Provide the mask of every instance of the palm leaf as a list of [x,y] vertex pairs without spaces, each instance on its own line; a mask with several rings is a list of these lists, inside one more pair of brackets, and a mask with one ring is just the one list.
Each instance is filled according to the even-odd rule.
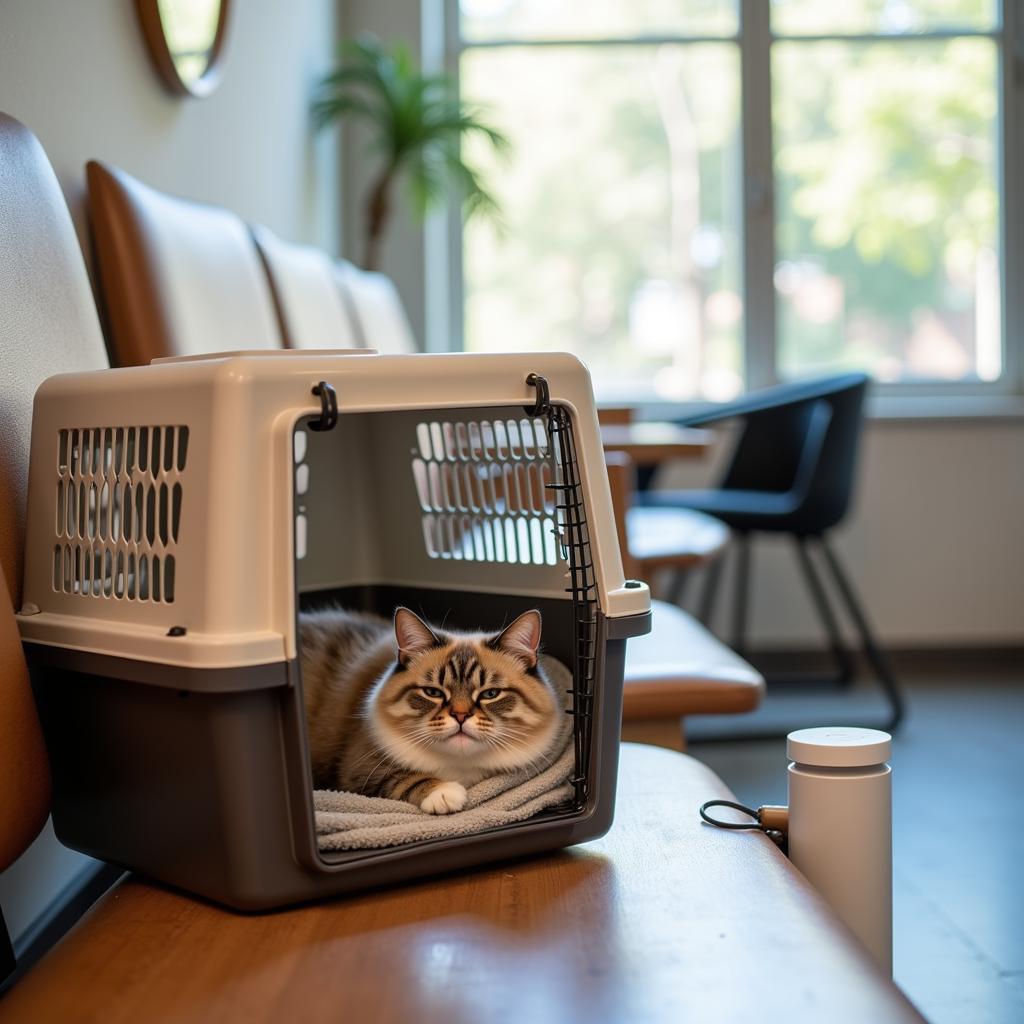
[[327,95],[315,100],[312,106],[312,113],[315,124],[319,127],[328,125],[346,116],[376,124],[380,124],[381,116],[380,106],[360,96],[343,94],[341,95]]
[[420,217],[424,216],[443,201],[447,192],[447,182],[444,161],[437,159],[435,154],[428,150],[424,150],[411,159],[407,175],[407,195],[413,208]]
[[499,213],[499,205],[478,169],[464,161],[459,151],[446,148],[444,152],[445,165],[450,178],[454,181],[462,202],[463,215],[465,219],[482,214],[497,220]]
[[[349,119],[369,125],[371,132],[366,148],[384,162],[376,177],[378,193],[387,193],[394,178],[402,178],[413,208],[421,217],[451,196],[460,199],[465,217],[497,214],[498,203],[477,169],[464,161],[461,154],[463,140],[477,136],[500,154],[510,149],[507,137],[489,122],[485,111],[460,100],[455,83],[446,75],[423,75],[417,68],[408,48],[400,44],[386,48],[377,38],[367,35],[343,42],[339,50],[340,64],[319,83],[310,111],[319,129]],[[376,204],[387,209],[386,196],[375,195]]]

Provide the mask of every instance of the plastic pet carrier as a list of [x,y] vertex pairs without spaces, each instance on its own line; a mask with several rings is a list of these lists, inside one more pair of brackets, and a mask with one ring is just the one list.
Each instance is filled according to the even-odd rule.
[[[266,908],[595,839],[610,826],[614,805],[626,639],[649,630],[649,589],[623,575],[589,375],[577,359],[563,354],[382,356],[371,353],[258,352],[159,361],[149,366],[55,376],[38,389],[33,420],[24,601],[19,617],[53,769],[55,830],[65,845],[238,908]],[[389,615],[401,603],[452,629],[496,628],[531,607],[543,612],[543,649],[572,669],[573,798],[524,821],[459,838],[421,841],[390,848],[327,853],[318,850],[298,648],[297,614],[330,603]]]

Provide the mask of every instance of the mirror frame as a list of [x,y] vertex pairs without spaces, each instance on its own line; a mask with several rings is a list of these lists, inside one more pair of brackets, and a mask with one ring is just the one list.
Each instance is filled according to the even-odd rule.
[[203,75],[193,83],[186,83],[179,74],[173,60],[164,31],[159,10],[158,0],[135,0],[135,6],[149,55],[160,78],[169,91],[177,95],[201,98],[208,96],[215,90],[222,76],[226,29],[232,4],[230,0],[221,0],[217,29],[211,49],[209,63]]

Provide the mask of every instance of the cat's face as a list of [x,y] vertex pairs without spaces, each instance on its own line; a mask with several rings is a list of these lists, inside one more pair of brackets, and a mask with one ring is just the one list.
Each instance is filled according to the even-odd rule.
[[499,634],[451,634],[434,631],[411,612],[401,607],[395,617],[398,665],[372,692],[368,709],[373,730],[384,749],[406,767],[440,775],[447,769],[507,770],[533,765],[540,769],[560,726],[561,707],[551,686],[539,670],[537,656],[541,627],[540,612],[526,612]]

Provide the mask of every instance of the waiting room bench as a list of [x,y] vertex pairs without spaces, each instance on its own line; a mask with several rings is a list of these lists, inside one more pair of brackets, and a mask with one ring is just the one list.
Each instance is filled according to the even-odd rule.
[[243,916],[130,877],[101,900],[81,923],[0,1001],[0,1024],[31,1021],[162,1022],[408,1022],[448,1024],[455,1022],[706,1022],[783,1021],[790,1024],[894,1024],[922,1019],[771,841],[757,833],[727,833],[701,824],[696,811],[702,800],[731,796],[716,775],[686,755],[629,743],[623,747],[616,821],[607,837],[581,847],[279,913]]

